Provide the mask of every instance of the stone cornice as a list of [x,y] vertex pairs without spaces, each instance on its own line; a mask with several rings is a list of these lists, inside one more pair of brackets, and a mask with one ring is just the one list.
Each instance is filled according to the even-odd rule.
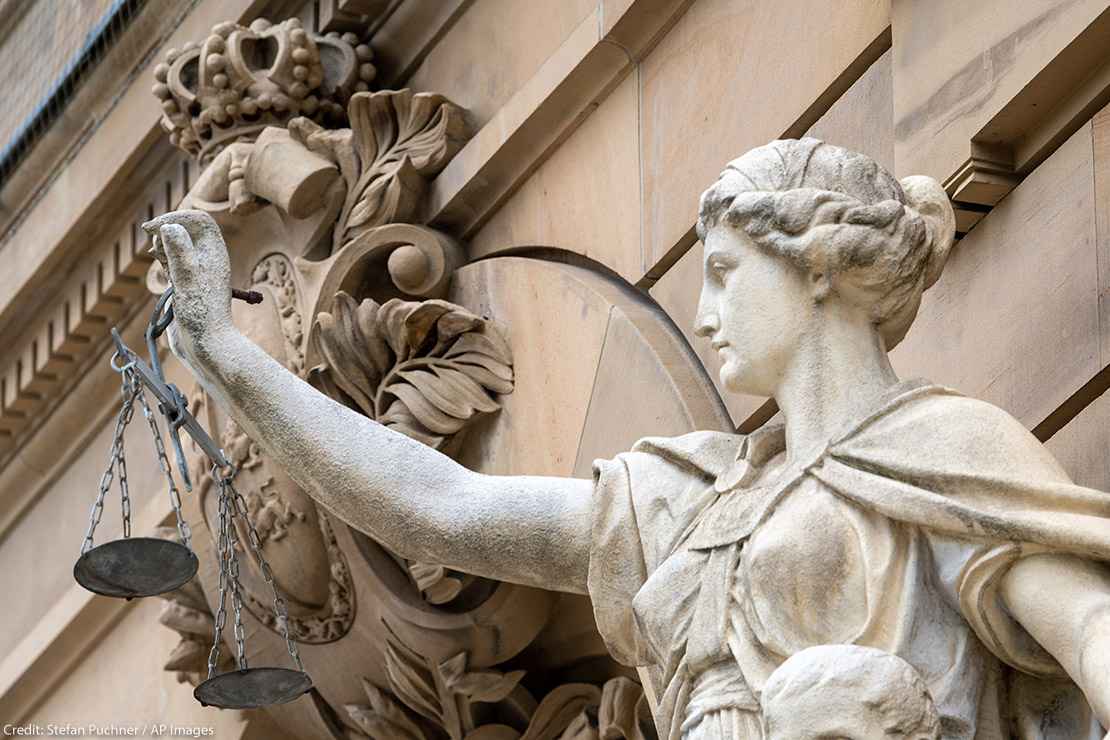
[[652,48],[688,7],[693,0],[640,0],[630,3],[620,14],[606,15],[601,5],[588,15],[532,77],[470,141],[434,182],[429,197],[429,221],[465,239],[472,235],[521,184],[598,105]]
[[149,184],[129,216],[102,240],[96,240],[88,246],[86,255],[66,281],[59,281],[55,303],[26,324],[22,341],[16,343],[0,376],[0,470],[4,467],[23,437],[45,419],[51,407],[80,379],[81,371],[90,361],[104,352],[108,325],[125,318],[146,303],[147,291],[144,279],[152,257],[146,253],[147,244],[138,224],[154,215],[174,208],[187,191],[193,168],[184,155],[173,151],[149,179]]
[[[89,235],[103,220],[103,214],[122,204],[109,201],[119,194],[149,152],[163,135],[158,124],[161,112],[150,96],[151,74],[158,57],[152,56],[137,70],[128,88],[121,94],[117,104],[79,150],[31,205],[3,247],[3,260],[7,268],[0,280],[0,341],[11,342],[31,317],[40,311],[42,300],[58,293],[54,275],[72,265]],[[215,23],[232,18],[250,18],[265,4],[260,0],[202,0],[167,39],[165,46],[183,45],[186,41],[205,35]]]

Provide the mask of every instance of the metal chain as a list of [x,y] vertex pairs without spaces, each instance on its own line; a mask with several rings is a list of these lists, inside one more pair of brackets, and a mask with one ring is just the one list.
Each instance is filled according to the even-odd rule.
[[[236,644],[238,665],[240,670],[247,670],[248,664],[245,652],[245,637],[242,619],[242,590],[239,578],[239,562],[236,550],[238,542],[238,535],[234,520],[234,512],[232,511],[226,522],[229,554],[226,560],[227,578],[231,590],[234,613],[233,627]],[[225,486],[220,485],[220,497],[229,499]]]
[[288,651],[298,670],[303,671],[303,666],[296,644],[292,638],[289,629],[288,607],[284,599],[279,593],[272,571],[262,553],[262,542],[254,525],[251,520],[245,499],[231,483],[235,473],[234,469],[227,475],[221,475],[218,468],[213,466],[213,475],[220,481],[221,487],[225,486],[234,504],[233,514],[241,517],[248,531],[250,545],[257,559],[263,578],[270,587],[274,597],[273,606],[279,630],[286,642]]
[[[131,534],[131,505],[126,460],[124,450],[124,444],[121,431],[120,442],[117,449],[116,465],[121,497],[121,509],[123,528],[123,538],[129,538]],[[130,422],[134,411],[133,402],[136,397],[142,395],[143,391],[141,384],[133,370],[129,369],[123,373],[123,382],[130,386],[130,391],[132,402],[128,410],[125,425]]]
[[[118,368],[113,361],[113,365],[121,374],[121,394],[123,402],[118,414],[107,468],[101,478],[97,496],[90,513],[89,525],[81,549],[82,555],[92,549],[94,534],[102,516],[106,494],[110,489],[115,473],[115,467],[124,461],[123,442],[124,430],[132,419],[136,392],[135,385],[134,371],[126,366]],[[125,536],[129,536],[130,525],[129,516],[130,506],[126,486],[126,468],[124,467],[121,474],[124,502],[124,526]]]
[[219,605],[215,615],[214,626],[213,644],[209,654],[207,667],[208,671],[206,678],[210,679],[214,677],[219,658],[222,634],[226,621],[226,603],[227,571],[224,564],[227,553],[230,500],[221,487],[218,503],[218,530],[217,545],[219,568],[218,593]]
[[[159,427],[145,396],[145,391],[140,384],[137,395],[146,420],[151,431],[159,466],[165,476],[168,486],[171,505],[174,511],[179,536],[185,546],[191,550],[191,530],[182,513],[180,493],[176,485],[171,465],[168,459]],[[135,382],[139,385],[140,381],[136,378]]]

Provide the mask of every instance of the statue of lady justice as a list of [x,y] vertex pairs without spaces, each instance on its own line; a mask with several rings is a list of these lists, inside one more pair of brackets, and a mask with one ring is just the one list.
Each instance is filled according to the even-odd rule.
[[594,480],[482,475],[335,402],[301,381],[236,330],[231,321],[229,260],[219,228],[204,212],[173,212],[154,221],[175,290],[173,348],[217,401],[316,501],[406,558],[440,563],[485,577],[590,595],[600,631],[615,659],[646,668],[657,689],[656,726],[669,740],[764,738],[762,691],[776,668],[801,651],[821,645],[855,645],[895,655],[918,672],[936,706],[942,738],[1099,738],[1098,720],[1110,727],[1110,571],[1101,561],[1110,560],[1110,494],[1076,486],[1039,442],[1005,411],[925,381],[899,381],[886,356],[915,318],[923,290],[938,278],[954,236],[954,216],[943,190],[930,177],[895,179],[868,157],[811,139],[775,141],[734,160],[702,197],[697,231],[705,247],[704,276],[696,329],[722,356],[721,380],[729,391],[774,397],[785,421],[745,436],[711,432],[642,440],[629,452],[596,463]]

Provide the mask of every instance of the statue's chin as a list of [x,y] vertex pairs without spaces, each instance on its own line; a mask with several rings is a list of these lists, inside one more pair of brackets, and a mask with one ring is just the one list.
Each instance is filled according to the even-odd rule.
[[722,387],[729,392],[739,394],[749,394],[753,392],[749,389],[750,383],[741,370],[734,361],[728,361],[721,368],[719,372],[719,377]]
[[756,372],[749,366],[730,359],[720,368],[719,375],[721,385],[727,392],[742,395],[749,395],[763,397],[769,397],[773,394],[773,390],[768,388],[766,382],[761,382]]

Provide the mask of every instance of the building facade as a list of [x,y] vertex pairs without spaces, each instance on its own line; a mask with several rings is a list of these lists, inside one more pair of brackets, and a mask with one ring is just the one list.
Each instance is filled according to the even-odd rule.
[[[485,473],[590,477],[592,461],[629,449],[639,439],[705,429],[750,432],[776,415],[772,400],[724,393],[716,353],[692,331],[702,276],[702,249],[695,232],[699,196],[729,160],[771,139],[811,136],[867,154],[899,177],[926,174],[942,182],[956,209],[958,243],[892,360],[902,377],[922,376],[998,405],[1031,429],[1080,485],[1110,490],[1110,154],[1110,9],[1104,0],[957,3],[950,0],[314,0],[159,0],[103,2],[5,0],[0,41],[10,105],[0,119],[0,339],[7,349],[0,369],[0,577],[8,600],[0,644],[0,725],[61,726],[159,736],[161,726],[223,738],[629,738],[652,703],[650,677],[616,663],[599,637],[588,599],[500,583],[398,558],[317,506],[199,391],[163,345],[167,376],[238,467],[237,481],[290,610],[290,630],[315,687],[309,696],[262,712],[204,708],[191,695],[205,676],[217,578],[214,483],[200,450],[185,445],[195,489],[183,499],[201,566],[197,581],[161,599],[113,600],[88,594],[71,577],[116,427],[120,377],[109,369],[112,326],[136,349],[164,280],[140,224],[184,204],[213,212],[228,238],[235,284],[263,293],[260,306],[235,305],[236,323],[281,363],[335,398]],[[126,432],[133,532],[173,538],[174,515],[149,431],[138,415]],[[288,663],[256,559],[243,547],[245,637],[252,665]],[[123,530],[113,492],[96,539],[117,538]]]

